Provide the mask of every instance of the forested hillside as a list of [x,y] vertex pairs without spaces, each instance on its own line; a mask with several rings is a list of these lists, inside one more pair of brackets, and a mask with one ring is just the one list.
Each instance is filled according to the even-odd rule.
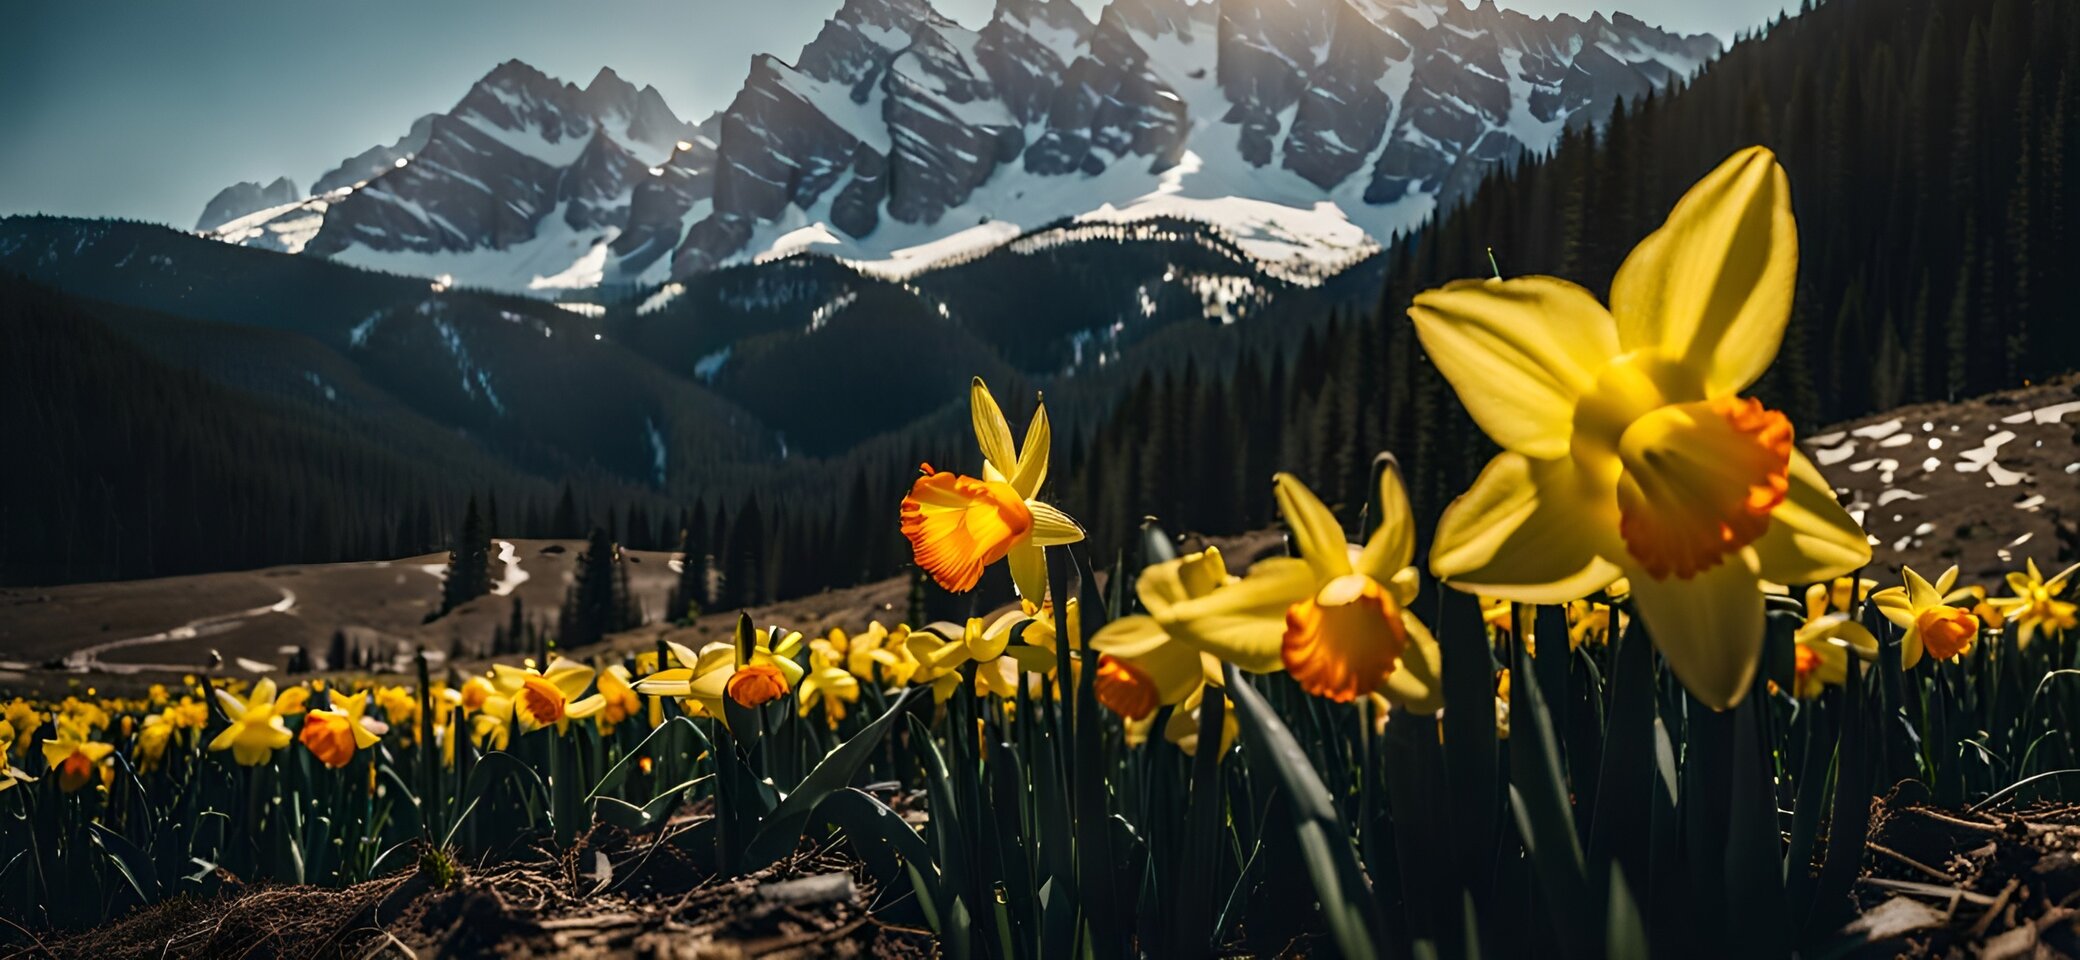
[[1493,177],[1467,202],[1381,256],[1388,262],[1377,314],[1240,365],[1147,380],[1104,428],[1079,441],[1064,505],[1115,533],[1146,512],[1163,516],[1172,528],[1224,533],[1265,520],[1260,486],[1274,463],[1300,472],[1355,507],[1374,451],[1395,450],[1410,474],[1419,516],[1432,517],[1492,452],[1422,356],[1404,312],[1413,294],[1446,281],[1491,274],[1556,274],[1602,293],[1634,241],[1648,233],[1685,187],[1739,147],[1760,143],[1775,149],[1790,175],[1801,240],[1800,288],[1782,358],[1759,391],[1803,428],[1913,401],[1950,399],[2017,385],[2080,365],[2080,290],[2062,280],[2080,251],[2072,204],[2080,198],[2080,171],[2070,159],[2080,147],[2080,6],[2058,0],[1832,0],[1742,41],[1686,88],[1613,109],[1601,130],[1572,131],[1552,153]]

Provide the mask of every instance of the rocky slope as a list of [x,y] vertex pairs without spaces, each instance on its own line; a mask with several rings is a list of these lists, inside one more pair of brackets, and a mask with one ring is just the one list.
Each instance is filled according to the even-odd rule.
[[736,262],[812,248],[900,272],[1062,219],[1125,220],[1165,214],[1217,223],[1260,258],[1334,270],[1468,190],[1491,165],[1549,147],[1562,129],[1697,70],[1719,51],[1715,38],[1677,36],[1627,16],[1532,18],[1485,1],[1478,8],[1443,0],[1114,0],[1093,20],[1069,0],[1000,0],[989,22],[972,30],[939,14],[924,0],[847,0],[791,61],[760,54],[730,105],[698,126],[680,122],[658,95],[605,71],[585,88],[559,83],[516,61],[499,66],[448,113],[421,118],[395,145],[373,147],[317,180],[316,195],[211,226],[220,239],[511,290],[654,284]]

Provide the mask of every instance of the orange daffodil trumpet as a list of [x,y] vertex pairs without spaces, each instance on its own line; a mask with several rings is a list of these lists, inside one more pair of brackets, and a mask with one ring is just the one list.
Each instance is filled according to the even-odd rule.
[[1430,558],[1432,571],[1457,589],[1524,602],[1562,604],[1627,576],[1637,611],[1676,675],[1698,699],[1719,710],[1737,704],[1751,686],[1763,644],[1763,582],[1810,584],[1863,567],[1871,555],[1866,535],[1836,501],[1816,467],[1793,447],[1793,430],[1786,416],[1742,394],[1774,360],[1790,313],[1798,258],[1788,179],[1770,152],[1757,146],[1736,154],[1686,192],[1663,225],[1634,248],[1613,280],[1608,309],[1580,286],[1545,276],[1458,282],[1418,295],[1409,311],[1422,344],[1479,426],[1504,449],[1439,520]]
[[1008,559],[1014,582],[1023,596],[1037,602],[1046,594],[1045,547],[1080,541],[1085,534],[1075,521],[1054,507],[1034,499],[1047,476],[1051,431],[1043,403],[1037,406],[1021,447],[1013,449],[1010,429],[1002,411],[979,377],[971,385],[971,418],[985,460],[981,478],[934,470],[928,463],[901,506],[901,530],[912,546],[915,560],[942,588],[959,593],[973,589],[987,566]]

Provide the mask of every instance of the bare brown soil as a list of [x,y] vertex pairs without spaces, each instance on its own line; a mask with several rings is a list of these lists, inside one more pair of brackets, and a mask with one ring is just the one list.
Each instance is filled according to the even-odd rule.
[[301,886],[230,886],[217,898],[171,900],[91,931],[44,935],[26,948],[27,955],[60,958],[374,958],[378,957],[637,958],[918,958],[938,955],[930,933],[886,925],[871,915],[875,892],[856,863],[835,852],[809,849],[764,871],[732,880],[708,879],[670,843],[605,833],[588,838],[563,858],[537,857],[466,870],[457,882],[444,886],[424,867],[342,889]]
[[2040,804],[2009,811],[1946,810],[1901,798],[1902,791],[1875,806],[1864,874],[1855,891],[1861,918],[1851,927],[1871,941],[1859,956],[2019,958],[2080,956],[2080,806]]

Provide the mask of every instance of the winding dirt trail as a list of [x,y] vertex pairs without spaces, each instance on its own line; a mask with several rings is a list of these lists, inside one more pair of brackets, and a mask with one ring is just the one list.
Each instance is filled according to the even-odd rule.
[[77,672],[93,671],[120,674],[147,672],[177,672],[196,669],[197,663],[180,664],[110,663],[101,659],[101,655],[118,649],[214,636],[237,629],[250,619],[270,614],[287,613],[295,608],[297,601],[295,593],[287,588],[276,586],[282,597],[273,604],[222,614],[211,615],[192,620],[180,626],[148,635],[117,640],[85,647],[66,656],[64,662],[67,670]]

